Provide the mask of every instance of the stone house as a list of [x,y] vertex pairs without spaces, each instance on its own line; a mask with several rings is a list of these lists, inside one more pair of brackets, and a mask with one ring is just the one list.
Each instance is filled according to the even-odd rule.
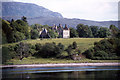
[[[58,33],[60,39],[61,38],[69,38],[70,36],[70,31],[66,24],[65,23],[65,27],[63,27],[60,23],[59,26],[54,25],[51,29]],[[42,31],[39,31],[40,37],[41,38],[50,38],[50,36],[47,30],[47,29],[44,28]]]
[[43,28],[43,30],[39,32],[40,36],[40,38],[50,38],[49,34],[47,30],[48,29]]
[[65,27],[64,27],[60,24],[59,24],[58,28],[55,24],[52,29],[54,29],[54,31],[57,31],[59,36],[61,37],[59,38],[69,38],[70,36],[70,31],[66,24],[65,23]]

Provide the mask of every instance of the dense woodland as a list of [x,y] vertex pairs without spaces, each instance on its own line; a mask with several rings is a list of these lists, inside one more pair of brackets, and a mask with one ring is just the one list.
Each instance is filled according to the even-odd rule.
[[[85,56],[87,57],[85,58],[96,59],[120,59],[120,30],[116,27],[114,25],[110,25],[110,27],[109,28],[103,27],[94,26],[90,26],[82,24],[78,24],[75,28],[70,27],[70,38],[107,38],[99,42],[95,42],[94,45],[94,47],[89,49],[82,53],[81,52],[78,48],[77,50],[77,43],[75,42],[72,43],[74,44],[70,44],[67,48],[63,47],[66,46],[60,43],[58,44],[54,43],[47,43],[43,45],[36,43],[35,45],[22,42],[13,46],[4,46],[2,47],[3,53],[3,62],[4,64],[7,60],[17,58],[21,60],[25,57],[33,56],[38,57],[48,58],[52,57],[59,58],[66,58],[66,56],[61,56],[62,51],[66,51],[68,54],[67,58],[71,58],[72,53],[74,50],[77,55],[81,54]],[[52,30],[52,26],[36,24],[34,25],[28,25],[27,20],[27,18],[23,16],[22,18],[18,20],[14,20],[8,21],[1,19],[2,23],[2,44],[13,43],[18,42],[24,40],[31,39],[35,39],[39,38],[39,30],[43,29],[41,28],[45,28],[48,30],[51,37],[51,38],[55,38],[58,37],[58,34]]]
[[[27,18],[23,16],[21,19],[22,20],[13,20],[13,19],[10,21],[2,20],[2,31],[3,35],[2,33],[3,38],[2,42],[3,44],[6,43],[11,43],[18,42],[22,40],[31,39],[35,39],[39,38],[39,31],[43,29],[41,28],[46,28],[48,31],[52,39],[53,38],[59,37],[56,31],[55,33],[53,29],[52,31],[52,26],[45,25],[35,24],[30,26],[29,24],[28,26],[27,19]],[[106,38],[111,37],[111,33],[110,29],[106,28],[106,27],[90,26],[82,24],[78,24],[76,27],[76,29],[71,27],[70,28],[70,38],[80,37],[87,38]],[[115,25],[110,25],[113,26]]]

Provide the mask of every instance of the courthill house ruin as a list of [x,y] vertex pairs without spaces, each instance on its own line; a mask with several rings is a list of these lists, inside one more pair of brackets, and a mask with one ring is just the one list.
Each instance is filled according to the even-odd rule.
[[[60,38],[69,38],[70,36],[70,30],[67,26],[66,23],[64,27],[60,24],[58,25],[60,26],[58,26],[54,24],[54,25],[51,29],[56,32],[57,32]],[[50,38],[50,36],[48,30],[45,28],[43,28],[43,30],[39,32],[40,36],[40,38]]]

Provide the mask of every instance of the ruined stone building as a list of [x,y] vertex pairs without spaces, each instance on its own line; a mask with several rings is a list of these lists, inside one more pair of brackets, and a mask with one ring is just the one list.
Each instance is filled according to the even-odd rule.
[[69,38],[70,36],[70,31],[66,24],[65,23],[65,27],[63,27],[60,23],[58,27],[55,25],[53,27],[54,30],[57,30],[58,34],[60,37],[61,38]]
[[39,32],[40,36],[40,38],[50,38],[49,34],[47,30],[48,29],[43,28],[43,30]]
[[[65,27],[63,27],[60,23],[59,26],[54,25],[52,28],[52,30],[58,33],[60,39],[61,38],[69,38],[70,36],[70,31],[66,24],[65,23]],[[40,36],[40,38],[50,38],[49,31],[48,33],[47,29],[43,28],[43,30],[39,32]]]

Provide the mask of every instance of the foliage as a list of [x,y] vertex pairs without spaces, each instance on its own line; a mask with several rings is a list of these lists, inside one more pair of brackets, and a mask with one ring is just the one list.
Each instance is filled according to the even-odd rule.
[[82,54],[86,56],[86,58],[92,59],[93,57],[94,50],[95,49],[91,48],[87,50],[83,53]]
[[18,32],[14,32],[13,35],[15,40],[13,40],[11,41],[17,42],[25,39],[25,35],[23,33],[16,31]]
[[120,32],[118,28],[114,25],[110,25],[110,27],[109,27],[111,31],[112,35],[112,37],[117,37],[118,33]]
[[68,54],[68,56],[72,55],[72,45],[69,45],[67,49],[66,50]]
[[[2,29],[4,33],[4,35],[2,36],[6,36],[7,41],[8,43],[17,42],[25,39],[29,39],[30,35],[29,31],[29,27],[27,23],[21,20],[16,20],[16,21],[12,19],[10,22],[8,22],[4,20],[2,20],[3,25],[2,23]],[[5,38],[6,37],[4,37],[4,38]]]
[[101,27],[98,32],[98,36],[101,38],[105,38],[109,36],[110,36],[110,32],[108,28],[104,27]]
[[2,30],[2,44],[3,44],[7,43],[7,39],[6,35]]
[[108,57],[108,54],[104,51],[96,51],[94,54],[95,57]]
[[15,52],[14,51],[10,51],[8,47],[2,47],[2,64],[6,64],[7,61],[14,58],[15,56]]
[[56,57],[57,55],[61,54],[61,50],[56,44],[52,43],[47,43],[44,45],[42,45],[41,49],[40,47],[37,53],[35,54],[34,55],[34,56],[39,57],[48,58],[52,57]]
[[27,22],[27,17],[24,16],[20,19],[23,20],[25,22]]
[[58,47],[63,51],[64,51],[64,45],[62,43],[58,43]]
[[79,35],[79,37],[93,37],[91,29],[87,26],[89,25],[78,24],[76,28],[77,28],[77,31]]
[[16,52],[17,52],[20,59],[21,61],[24,57],[28,57],[30,55],[29,52],[29,45],[22,42],[21,41],[18,45],[17,49],[16,47]]
[[57,38],[58,37],[58,33],[56,31],[49,29],[49,34],[51,38]]
[[31,33],[31,39],[37,39],[39,36],[39,34],[37,30],[32,30]]
[[34,49],[38,50],[36,51],[41,50],[42,46],[40,43],[36,43],[35,46],[36,48]]
[[72,28],[70,28],[70,38],[78,37],[78,33],[77,33],[76,29]]
[[76,49],[77,47],[77,43],[74,41],[72,45],[73,45],[73,49]]
[[106,39],[99,41],[101,42],[96,42],[94,43],[94,47],[91,49],[86,50],[83,54],[86,55],[87,58],[94,59],[120,59],[119,56],[120,58],[120,53],[119,55],[120,49],[120,39],[118,38],[109,38],[111,39]]
[[98,35],[99,27],[97,26],[90,26],[92,33],[95,38],[99,36]]

